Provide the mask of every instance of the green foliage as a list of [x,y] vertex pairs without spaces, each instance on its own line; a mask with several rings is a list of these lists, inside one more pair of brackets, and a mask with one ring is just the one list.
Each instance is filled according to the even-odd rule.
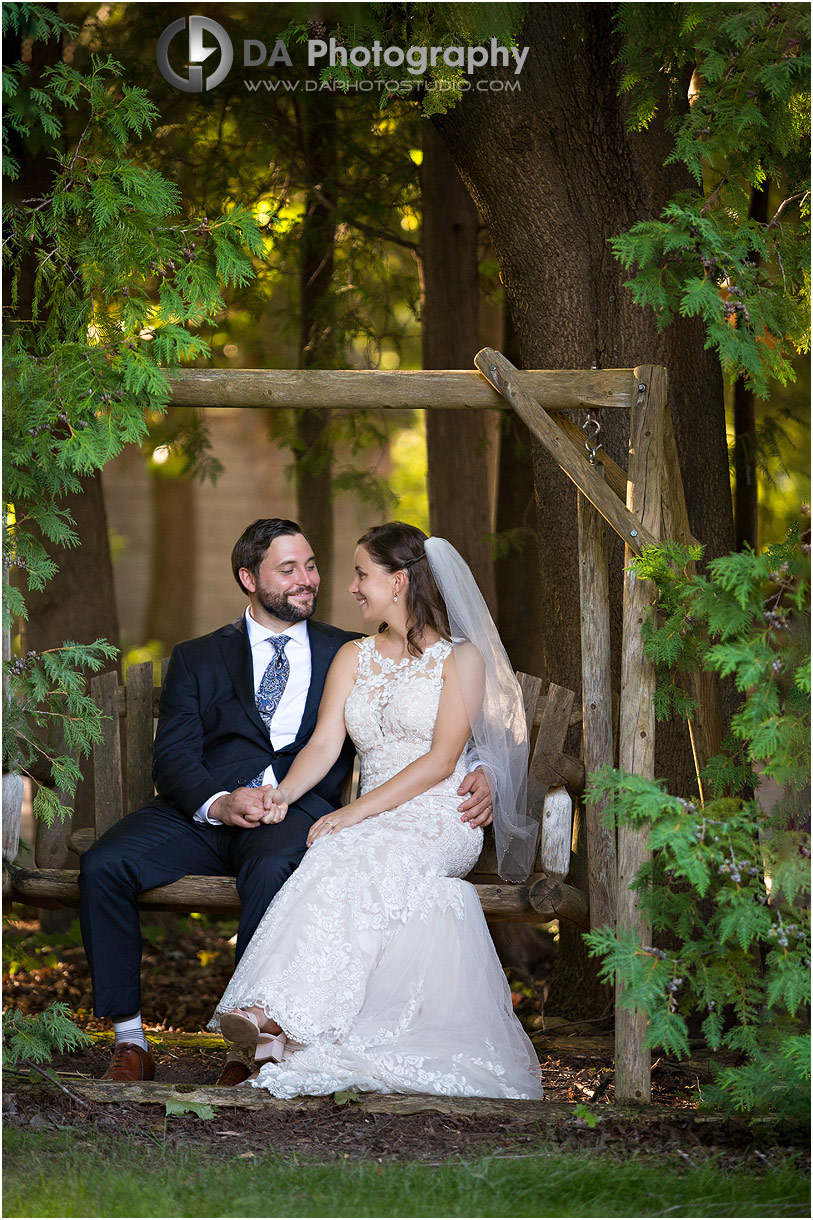
[[3,1055],[5,1067],[11,1067],[25,1060],[35,1064],[49,1063],[54,1054],[73,1051],[89,1044],[93,1040],[77,1027],[70,1016],[67,1004],[55,1001],[36,1017],[26,1017],[18,1010],[12,1010],[3,1016]]
[[[663,327],[677,315],[702,317],[709,347],[717,349],[724,371],[732,377],[743,376],[758,395],[767,396],[769,379],[793,380],[792,353],[809,350],[809,141],[810,14],[808,5],[759,3],[745,5],[690,3],[647,5],[621,4],[617,22],[624,41],[622,91],[628,95],[630,128],[648,128],[667,97],[674,114],[666,122],[675,139],[667,162],[685,165],[697,185],[672,199],[658,220],[641,221],[611,243],[624,268],[637,268],[629,285],[638,304],[652,307]],[[748,216],[752,188],[763,189],[769,181],[782,195],[772,217],[764,224]],[[690,106],[684,105],[691,78]]]
[[[54,173],[42,196],[22,199],[9,189],[3,204],[5,270],[11,287],[4,313],[3,420],[4,563],[18,578],[4,581],[3,627],[26,615],[25,590],[41,590],[57,570],[51,547],[80,544],[62,497],[81,489],[80,479],[97,471],[126,445],[145,438],[148,419],[162,415],[169,400],[169,374],[180,362],[209,354],[199,328],[213,325],[224,306],[222,286],[243,286],[254,276],[251,258],[264,250],[253,216],[237,206],[215,220],[182,217],[178,188],[136,155],[132,141],[147,135],[158,113],[143,90],[120,79],[121,68],[111,57],[94,57],[86,74],[63,62],[45,71],[35,85],[29,84],[25,65],[10,65],[3,75],[5,173],[13,182],[21,168],[12,148],[49,153]],[[100,713],[86,694],[84,673],[99,670],[118,651],[104,641],[82,646],[70,643],[41,655],[31,652],[5,663],[3,764],[41,781],[34,812],[49,822],[70,803],[80,773],[76,758],[87,753],[103,732]],[[3,6],[4,28],[24,28],[35,36],[65,28],[45,6]],[[194,461],[205,470],[205,438],[189,423]]]
[[[620,935],[604,927],[586,935],[592,953],[602,958],[601,978],[623,981],[622,1005],[647,1012],[649,1043],[679,1057],[689,1054],[689,1018],[699,1017],[708,1047],[737,1058],[717,1065],[715,1085],[705,1099],[725,1109],[803,1118],[809,1110],[810,1040],[807,1032],[810,1001],[810,837],[804,826],[809,800],[809,548],[793,530],[788,540],[758,556],[749,551],[715,559],[703,577],[690,570],[699,549],[668,544],[647,550],[634,564],[637,574],[656,582],[659,612],[645,627],[645,649],[657,665],[663,711],[682,706],[681,674],[701,668],[733,676],[742,698],[723,752],[706,767],[701,778],[710,797],[704,804],[667,793],[663,783],[605,768],[592,776],[588,799],[607,799],[607,817],[647,831],[651,858],[638,872],[632,886],[663,948],[640,944],[633,932]],[[784,797],[767,815],[749,793],[758,785],[757,772],[784,787]]]
[[[372,3],[365,6],[364,20],[349,24],[341,20],[328,32],[322,23],[315,33],[313,21],[292,20],[281,36],[287,43],[303,43],[312,38],[334,38],[347,47],[359,45],[370,46],[377,40],[384,47],[468,47],[486,44],[493,36],[501,46],[515,47],[526,9],[524,3],[458,3],[441,5],[422,3],[401,4]],[[395,70],[387,65],[360,67],[338,63],[320,70],[320,80],[348,92],[365,79],[388,83],[389,88],[380,90],[378,97],[382,109],[400,99],[419,99],[422,113],[427,116],[448,111],[463,97],[469,78],[462,68],[448,65],[438,56],[435,66],[409,73],[403,66]],[[354,17],[360,12],[354,5]]]
[[658,681],[656,705],[660,719],[673,712],[692,718],[696,708],[686,692],[685,674],[703,669],[733,678],[742,700],[730,726],[731,732],[725,752],[708,761],[701,778],[714,796],[755,786],[757,769],[787,789],[782,814],[803,817],[810,766],[810,656],[808,636],[810,593],[810,548],[795,525],[784,542],[772,545],[759,555],[748,549],[710,561],[706,574],[696,574],[694,564],[702,555],[701,547],[687,547],[671,542],[647,550],[632,564],[638,576],[655,582],[658,606],[643,627],[644,648],[656,665]]

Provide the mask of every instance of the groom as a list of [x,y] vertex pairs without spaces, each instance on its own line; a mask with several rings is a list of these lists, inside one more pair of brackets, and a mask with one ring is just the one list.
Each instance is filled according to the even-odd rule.
[[[338,648],[357,635],[312,620],[320,579],[310,545],[295,522],[276,518],[257,520],[243,532],[232,552],[233,575],[250,603],[244,615],[235,623],[173,648],[161,696],[154,750],[153,776],[157,794],[152,802],[112,826],[80,859],[80,923],[93,982],[94,1012],[112,1019],[115,1036],[114,1056],[103,1078],[126,1082],[154,1078],[154,1061],[147,1044],[140,1013],[141,937],[137,901],[139,893],[189,875],[235,876],[242,907],[235,955],[238,962],[271,900],[303,858],[310,824],[341,805],[340,786],[354,759],[349,739],[339,759],[321,782],[289,809],[282,823],[264,824],[264,794],[280,782],[313,732],[327,671]],[[480,768],[468,774],[459,789],[463,819],[482,826],[490,820],[490,792]],[[222,1085],[239,1085],[250,1073],[240,1060],[229,1059],[217,1082]]]

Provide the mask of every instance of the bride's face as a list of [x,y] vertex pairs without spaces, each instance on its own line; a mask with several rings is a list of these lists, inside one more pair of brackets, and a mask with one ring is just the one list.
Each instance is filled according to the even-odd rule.
[[395,576],[373,561],[364,547],[358,546],[354,557],[355,577],[347,592],[357,600],[362,619],[366,622],[371,621],[379,622],[389,618],[394,608],[393,595],[396,590]]

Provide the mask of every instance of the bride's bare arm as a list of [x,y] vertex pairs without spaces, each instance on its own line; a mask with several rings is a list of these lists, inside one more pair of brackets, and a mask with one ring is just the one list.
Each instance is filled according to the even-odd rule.
[[345,740],[346,732],[344,713],[345,703],[356,678],[358,659],[358,647],[352,642],[348,642],[336,653],[327,675],[319,708],[316,727],[307,745],[301,750],[277,789],[267,789],[264,798],[267,811],[262,820],[266,822],[281,821],[289,805],[314,787],[328,772],[338,758]]
[[332,814],[327,815],[315,822],[308,836],[308,844],[312,843],[323,834],[349,826],[393,808],[421,794],[450,776],[462,754],[471,731],[457,665],[453,653],[444,661],[444,682],[440,697],[431,747],[427,753],[404,768],[389,780]]

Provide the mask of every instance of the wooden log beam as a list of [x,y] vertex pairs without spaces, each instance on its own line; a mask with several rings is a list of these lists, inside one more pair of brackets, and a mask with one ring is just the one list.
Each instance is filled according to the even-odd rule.
[[[188,876],[173,883],[146,891],[139,896],[139,907],[149,910],[186,910],[239,915],[240,903],[234,880],[228,877]],[[33,869],[11,865],[6,896],[15,901],[46,908],[63,906],[76,907],[79,903],[78,871],[66,869]],[[491,884],[474,884],[485,914],[490,921],[513,921],[540,922],[530,905],[528,885]]]
[[[183,369],[171,377],[171,406],[372,410],[500,408],[503,404],[500,396],[472,370],[416,371]],[[632,369],[612,370],[528,370],[517,373],[518,383],[549,410],[558,411],[582,407],[631,408],[633,397]]]
[[[602,766],[613,766],[613,740],[608,549],[605,523],[590,503],[579,493],[577,506],[580,598],[583,737],[584,766],[587,776]],[[604,802],[586,802],[585,807],[590,915],[592,927],[615,926],[616,904],[617,856],[615,830],[603,821]]]
[[518,371],[502,354],[485,347],[475,357],[475,365],[517,412],[526,425],[567,475],[635,554],[655,541],[655,535],[647,529],[636,514],[623,504],[619,498],[598,475],[582,452],[556,425],[538,400],[521,387]]
[[[644,652],[641,631],[649,609],[655,605],[655,590],[652,582],[640,580],[630,568],[632,547],[625,552],[619,750],[619,769],[647,778],[654,777],[655,749],[655,667]],[[642,521],[649,532],[656,537],[660,530],[664,476],[664,454],[663,439],[667,393],[666,371],[658,366],[642,366],[636,369],[636,384],[641,388],[632,411],[627,505]],[[623,1008],[620,1003],[621,986],[617,984],[615,1044],[617,1100],[634,1104],[648,1103],[651,1095],[650,1053],[643,1049],[647,1026],[645,1013]],[[651,943],[651,927],[630,887],[635,875],[649,857],[647,846],[648,830],[621,826],[618,835],[617,931],[621,934],[631,931],[642,944]]]
[[557,878],[551,877],[542,877],[531,885],[529,897],[530,903],[541,922],[548,922],[555,918],[565,919],[586,931],[590,928],[589,902],[587,894]]

